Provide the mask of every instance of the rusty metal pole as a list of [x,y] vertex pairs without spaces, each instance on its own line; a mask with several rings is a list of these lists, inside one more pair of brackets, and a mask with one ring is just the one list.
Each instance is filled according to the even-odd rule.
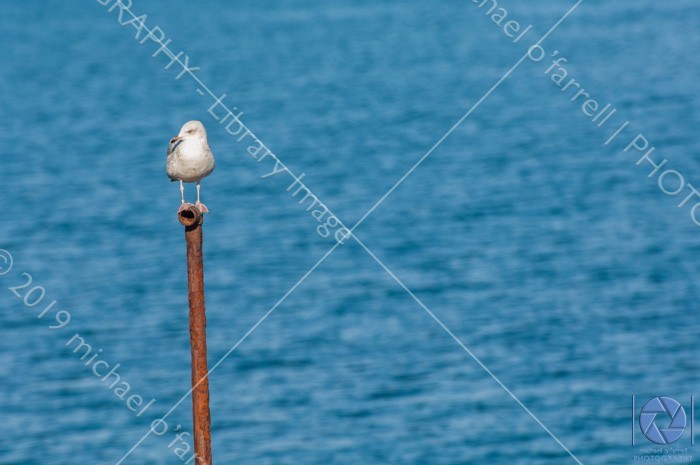
[[207,359],[205,303],[204,294],[204,277],[202,247],[203,234],[202,230],[203,216],[199,209],[193,205],[189,204],[178,212],[178,219],[185,227],[188,279],[190,333],[192,368],[193,433],[195,453],[197,465],[212,465],[210,422],[209,391]]

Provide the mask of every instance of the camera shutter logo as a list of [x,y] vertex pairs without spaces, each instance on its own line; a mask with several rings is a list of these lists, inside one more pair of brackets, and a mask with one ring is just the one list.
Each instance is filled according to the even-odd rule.
[[675,400],[669,397],[656,397],[647,402],[641,410],[639,418],[639,425],[643,434],[648,440],[657,444],[669,444],[678,440],[683,434],[685,430],[687,421],[686,414],[682,406]]

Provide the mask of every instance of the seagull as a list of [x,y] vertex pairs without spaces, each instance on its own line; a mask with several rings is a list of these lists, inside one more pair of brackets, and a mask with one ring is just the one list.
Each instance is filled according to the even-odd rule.
[[184,186],[183,182],[197,182],[197,201],[195,205],[202,213],[209,213],[208,209],[200,200],[200,181],[212,173],[215,167],[215,161],[208,144],[206,131],[203,124],[199,121],[194,120],[188,122],[183,125],[178,135],[170,140],[167,155],[166,172],[171,181],[180,181],[181,201],[180,211],[185,208]]

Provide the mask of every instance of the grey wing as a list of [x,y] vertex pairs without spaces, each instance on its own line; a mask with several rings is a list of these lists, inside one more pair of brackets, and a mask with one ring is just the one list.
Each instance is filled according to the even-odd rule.
[[182,139],[176,141],[174,137],[170,142],[168,147],[167,156],[166,168],[166,173],[172,182],[177,181],[177,179],[170,175],[169,171],[171,161],[171,157],[172,157],[176,154],[178,146],[182,143]]
[[177,147],[182,143],[182,139],[176,140],[174,137],[170,142],[168,147],[167,156],[169,157],[175,152]]

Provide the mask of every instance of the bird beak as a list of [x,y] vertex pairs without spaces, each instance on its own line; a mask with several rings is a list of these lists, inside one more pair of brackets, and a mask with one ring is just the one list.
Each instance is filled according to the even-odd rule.
[[171,144],[176,142],[184,138],[182,137],[184,136],[177,136],[173,138],[172,138],[170,142]]

